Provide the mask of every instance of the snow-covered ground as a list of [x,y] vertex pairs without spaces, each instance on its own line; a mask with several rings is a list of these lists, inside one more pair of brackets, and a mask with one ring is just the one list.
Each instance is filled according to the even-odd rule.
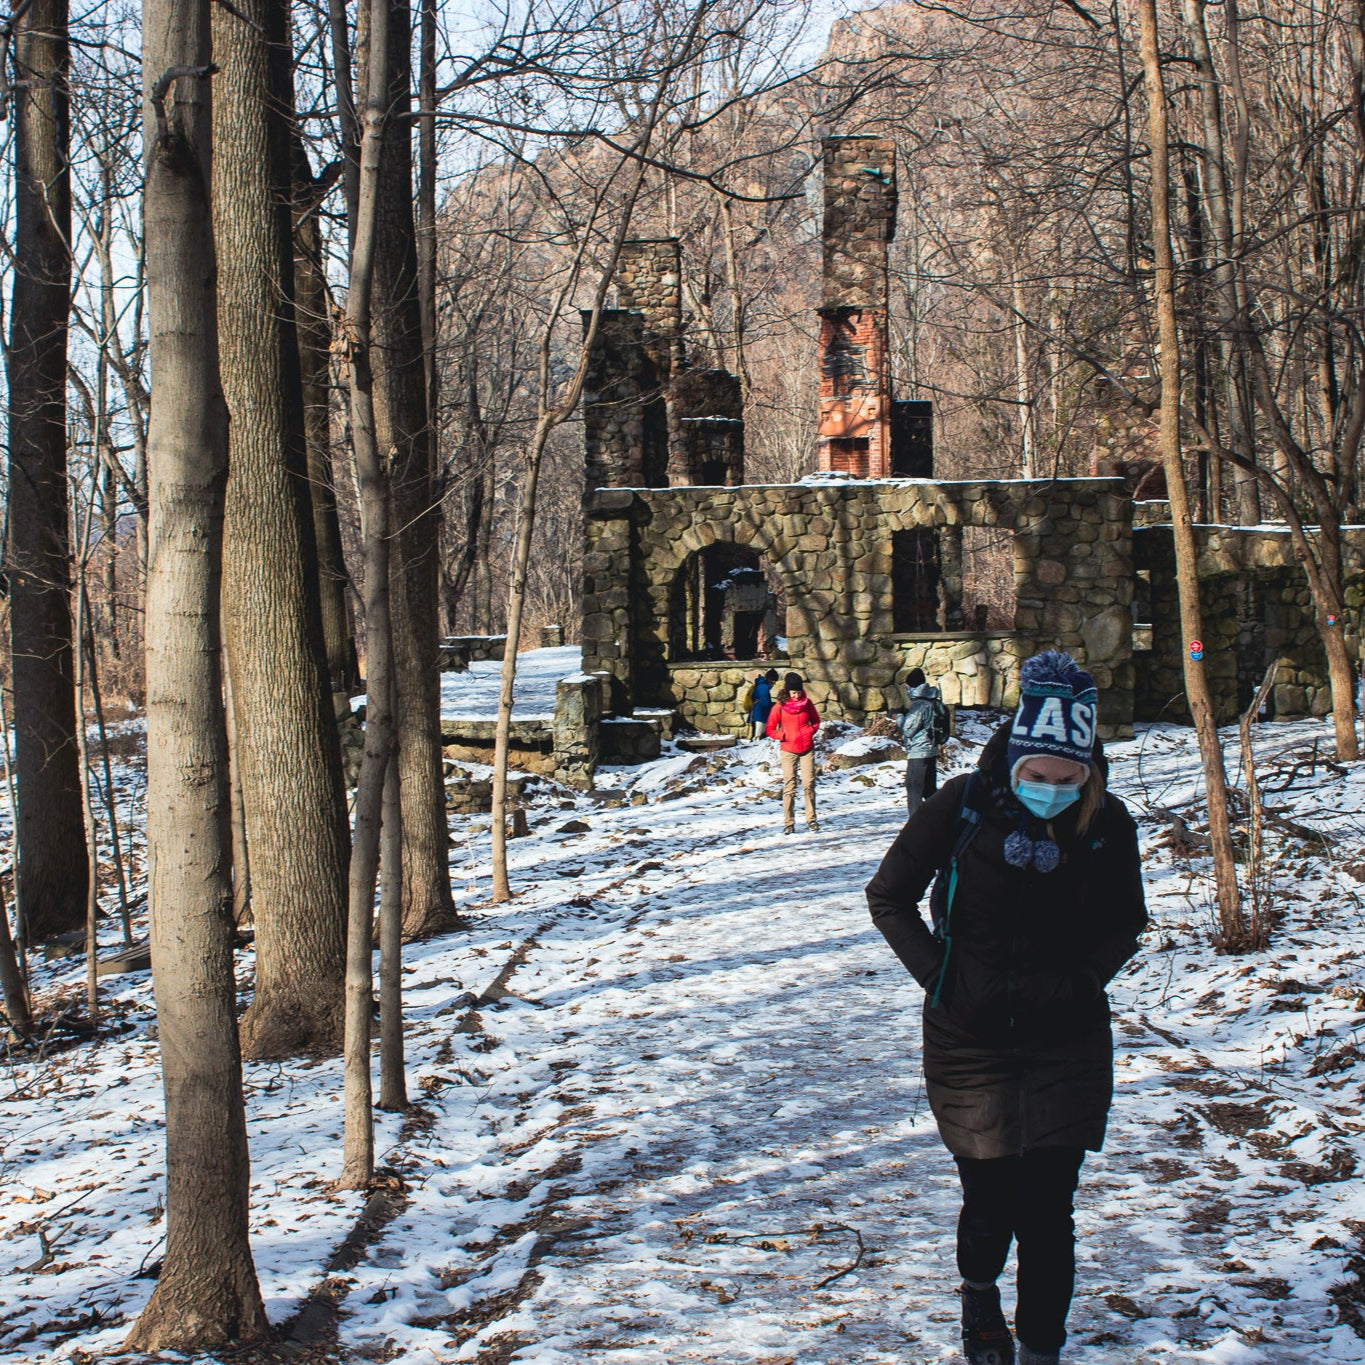
[[[320,1319],[299,1307],[340,1298],[330,1359],[448,1362],[855,1365],[956,1359],[955,1178],[922,1096],[917,990],[871,927],[861,890],[902,819],[902,765],[873,762],[820,777],[820,833],[782,837],[773,749],[767,742],[600,774],[608,804],[545,786],[530,807],[532,835],[511,844],[514,902],[489,906],[487,818],[455,824],[451,875],[469,931],[406,950],[410,1115],[378,1115],[381,1162],[403,1182],[377,1235],[355,1255],[331,1260],[361,1211],[361,1198],[329,1188],[340,1168],[340,1065],[331,1061],[246,1068],[253,1163],[253,1246],[271,1320],[305,1341]],[[1365,878],[1364,772],[1327,766],[1328,727],[1305,722],[1261,729],[1258,751],[1273,808],[1335,839],[1328,851],[1279,825],[1269,830],[1274,931],[1265,953],[1218,957],[1208,947],[1213,911],[1207,862],[1170,849],[1159,810],[1194,796],[1199,768],[1190,732],[1157,726],[1112,749],[1113,783],[1140,815],[1153,929],[1115,988],[1118,1089],[1107,1151],[1087,1162],[1078,1208],[1082,1263],[1067,1359],[1082,1364],[1364,1361],[1365,1293],[1361,1028],[1365,1025],[1360,881]],[[159,1086],[146,975],[116,979],[117,1034],[0,1068],[0,1363],[105,1360],[149,1294],[161,1244]],[[496,664],[444,679],[447,708],[485,714]],[[79,993],[80,961],[41,966],[44,999]],[[990,725],[967,714],[949,769],[972,763]],[[577,662],[545,659],[541,687]],[[828,747],[854,737],[852,727],[831,727]]]
[[[519,657],[514,689],[514,712],[518,719],[551,718],[554,712],[556,683],[559,679],[578,671],[581,664],[581,647],[572,646],[524,651]],[[501,661],[474,661],[465,672],[441,674],[441,704],[443,719],[492,718],[496,716],[500,687]]]

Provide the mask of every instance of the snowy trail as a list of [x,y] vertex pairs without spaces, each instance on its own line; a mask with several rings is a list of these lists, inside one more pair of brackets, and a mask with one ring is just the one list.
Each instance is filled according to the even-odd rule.
[[[272,1322],[287,1324],[322,1283],[338,1305],[339,1361],[713,1363],[717,1365],[922,1365],[955,1359],[954,1168],[938,1142],[919,1082],[919,993],[871,927],[861,889],[900,823],[901,766],[879,763],[820,777],[821,833],[780,836],[770,745],[602,773],[615,809],[553,791],[532,804],[532,836],[511,843],[514,903],[487,905],[487,821],[457,824],[451,874],[470,929],[405,952],[410,1115],[377,1115],[380,1161],[403,1180],[405,1204],[358,1260],[329,1276],[326,1262],[353,1225],[362,1201],[330,1189],[339,1161],[339,1065],[248,1066],[253,1248]],[[1332,857],[1279,839],[1272,879],[1281,920],[1266,954],[1224,959],[1210,953],[1208,868],[1163,848],[1160,821],[1142,825],[1152,931],[1113,991],[1121,1056],[1108,1150],[1087,1162],[1078,1208],[1082,1262],[1067,1359],[1077,1364],[1365,1362],[1359,1271],[1365,1022],[1359,882],[1364,773],[1300,775],[1291,814],[1342,838]],[[109,1003],[132,1027],[122,1037],[7,1073],[0,1115],[0,1362],[101,1361],[115,1350],[153,1286],[137,1272],[161,1253],[159,1087],[147,979],[124,978]],[[1158,727],[1113,751],[1115,785],[1141,809],[1177,799],[1195,769],[1188,733]],[[1324,727],[1309,723],[1267,729],[1266,751],[1306,750]],[[80,962],[43,968],[54,988],[79,990]],[[41,1227],[59,1233],[53,1263],[42,1264]]]
[[[354,1307],[350,1341],[402,1340],[405,1360],[538,1361],[928,1362],[956,1357],[952,1237],[957,1185],[922,1096],[918,1058],[918,993],[869,924],[861,889],[898,825],[898,767],[873,768],[824,780],[820,835],[778,836],[771,803],[748,804],[767,774],[745,754],[699,796],[649,807],[648,835],[631,809],[594,819],[594,845],[625,824],[649,872],[601,895],[588,894],[593,857],[584,857],[576,911],[540,936],[501,1004],[465,1044],[466,1062],[525,1087],[494,1102],[510,1197],[487,1148],[465,1169],[452,1161],[453,1187],[489,1181],[494,1213],[467,1212],[440,1233],[420,1214],[397,1223],[386,1243],[395,1262],[412,1269],[405,1247],[451,1238],[464,1246],[434,1269],[450,1289],[416,1314]],[[1237,959],[1212,969],[1194,940],[1188,950],[1143,954],[1115,990],[1123,1057],[1109,1151],[1090,1160],[1078,1207],[1083,1262],[1068,1359],[1080,1362],[1365,1360],[1365,1345],[1337,1321],[1327,1290],[1341,1275],[1341,1236],[1362,1201],[1350,1175],[1360,1139],[1340,1129],[1335,1154],[1320,1164],[1322,1112],[1294,1108],[1272,1087],[1221,1074],[1265,1042],[1256,1018],[1188,1042],[1167,1029],[1192,987],[1214,1024],[1225,1006],[1207,1000],[1220,978],[1245,979]],[[1151,849],[1154,919],[1170,928],[1170,880]],[[376,1291],[361,1275],[349,1303],[359,1306]],[[649,859],[662,835],[671,857]]]

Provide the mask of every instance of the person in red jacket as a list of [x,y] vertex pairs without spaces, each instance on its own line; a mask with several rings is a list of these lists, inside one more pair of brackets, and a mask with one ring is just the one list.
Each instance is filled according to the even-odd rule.
[[792,834],[795,827],[794,808],[798,771],[803,789],[807,830],[818,831],[815,802],[814,736],[820,724],[818,711],[805,694],[803,679],[795,672],[785,675],[785,699],[773,706],[768,718],[766,732],[769,738],[779,740],[783,775],[783,802],[784,834]]

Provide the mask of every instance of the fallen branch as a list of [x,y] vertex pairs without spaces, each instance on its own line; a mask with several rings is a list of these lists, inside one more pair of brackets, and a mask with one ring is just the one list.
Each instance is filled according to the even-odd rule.
[[749,1233],[714,1232],[702,1237],[705,1244],[739,1244],[753,1241],[763,1250],[782,1251],[790,1250],[786,1244],[789,1239],[808,1236],[813,1244],[829,1231],[844,1231],[852,1234],[857,1241],[858,1251],[854,1259],[848,1266],[832,1273],[815,1284],[814,1289],[821,1289],[858,1269],[862,1263],[866,1248],[860,1231],[855,1227],[841,1223],[817,1223],[805,1228]]

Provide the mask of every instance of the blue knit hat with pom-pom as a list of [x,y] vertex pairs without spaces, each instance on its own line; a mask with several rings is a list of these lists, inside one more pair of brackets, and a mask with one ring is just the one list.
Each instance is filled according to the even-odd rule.
[[1012,785],[1019,765],[1029,758],[1043,755],[1075,761],[1088,767],[1092,764],[1098,714],[1098,695],[1093,679],[1066,653],[1051,649],[1029,659],[1021,666],[1020,702],[1014,718],[1007,749],[1008,768]]

